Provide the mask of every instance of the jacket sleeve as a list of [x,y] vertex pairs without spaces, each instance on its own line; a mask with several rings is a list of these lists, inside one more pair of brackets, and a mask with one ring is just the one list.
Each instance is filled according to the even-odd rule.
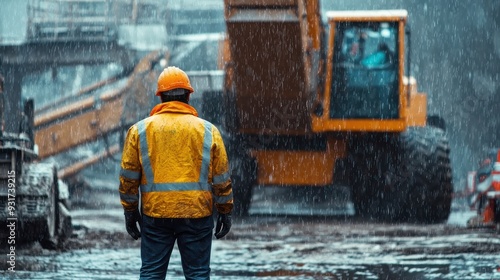
[[233,208],[233,195],[230,174],[229,164],[225,147],[221,135],[217,128],[213,125],[213,135],[212,158],[212,187],[215,200],[215,205],[219,213],[223,214],[227,214],[231,212]]
[[139,189],[142,170],[139,153],[139,142],[137,126],[134,125],[128,130],[124,145],[123,150],[119,180],[120,181],[119,190],[121,203],[125,211],[132,211],[138,209],[139,199]]

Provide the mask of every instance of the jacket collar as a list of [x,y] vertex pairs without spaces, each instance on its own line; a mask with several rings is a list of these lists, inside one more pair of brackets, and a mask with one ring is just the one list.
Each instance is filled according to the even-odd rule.
[[166,102],[156,105],[151,111],[150,116],[152,116],[158,114],[169,113],[186,114],[190,114],[195,116],[199,116],[195,108],[183,102],[177,101],[169,101],[171,102]]

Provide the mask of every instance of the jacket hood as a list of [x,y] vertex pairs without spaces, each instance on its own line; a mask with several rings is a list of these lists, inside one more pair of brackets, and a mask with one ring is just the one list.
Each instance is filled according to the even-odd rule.
[[171,102],[166,102],[156,105],[151,111],[150,116],[157,115],[155,114],[171,113],[186,114],[190,114],[195,116],[198,117],[198,114],[195,108],[183,102],[177,101],[169,101]]

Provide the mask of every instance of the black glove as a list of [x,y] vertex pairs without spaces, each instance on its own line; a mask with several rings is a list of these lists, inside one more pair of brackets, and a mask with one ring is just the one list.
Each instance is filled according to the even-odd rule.
[[218,217],[215,232],[215,236],[218,240],[219,239],[225,236],[229,233],[231,226],[231,214],[219,214]]
[[[142,219],[140,214],[138,210],[133,210],[135,211],[125,211],[125,217],[126,229],[130,236],[136,240],[141,237],[141,234],[139,230],[142,224]],[[138,228],[136,223],[139,223],[139,228]]]

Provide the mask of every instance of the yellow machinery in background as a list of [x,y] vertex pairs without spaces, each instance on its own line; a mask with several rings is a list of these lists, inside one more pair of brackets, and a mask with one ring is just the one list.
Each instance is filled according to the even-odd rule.
[[223,54],[225,81],[221,98],[225,101],[222,126],[230,135],[229,147],[233,168],[233,178],[238,214],[247,214],[250,206],[253,186],[283,186],[326,187],[338,184],[351,186],[352,199],[357,215],[382,220],[433,223],[446,221],[450,212],[452,184],[448,142],[444,129],[444,121],[438,117],[428,117],[426,94],[417,92],[416,81],[409,76],[409,37],[406,25],[408,16],[406,10],[368,11],[332,11],[321,15],[319,1],[289,0],[225,0],[226,35]]
[[[125,73],[127,76],[123,85],[119,85],[119,79],[113,78],[99,82],[84,89],[74,95],[55,102],[36,111],[34,120],[35,142],[38,146],[38,159],[43,160],[47,158],[70,150],[81,145],[101,139],[105,139],[113,133],[124,131],[137,121],[147,116],[156,101],[149,93],[154,92],[157,77],[162,67],[154,67],[161,64],[166,65],[169,57],[167,52],[153,51],[141,59],[130,73]],[[122,148],[116,145],[106,147],[102,152],[84,160],[62,168],[59,172],[59,177],[64,178],[74,175],[83,169],[95,163],[99,160],[120,152]],[[96,92],[99,88],[113,83],[117,84],[111,90]]]

